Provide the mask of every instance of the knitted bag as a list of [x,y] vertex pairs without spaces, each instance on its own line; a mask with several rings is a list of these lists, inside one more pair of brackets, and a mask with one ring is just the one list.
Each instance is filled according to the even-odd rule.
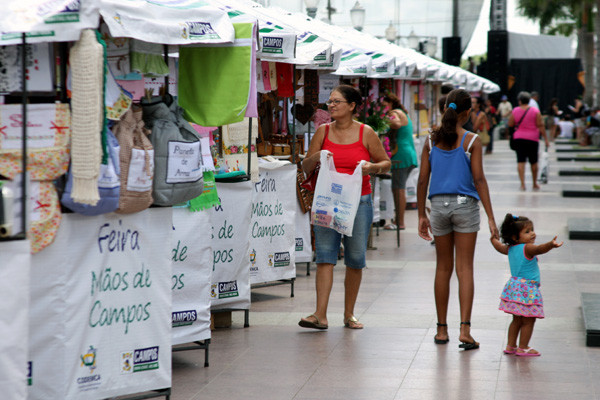
[[147,136],[149,132],[144,126],[141,109],[132,107],[115,126],[113,130],[120,146],[120,179],[121,183],[118,213],[132,213],[141,211],[147,208],[153,203],[152,192],[152,187],[154,172],[154,151],[151,143]]
[[104,127],[104,95],[105,61],[104,46],[98,40],[95,31],[88,29],[82,31],[79,41],[71,48],[70,55],[72,98],[71,102],[72,112],[72,152],[71,169],[73,177],[73,186],[71,195],[75,201],[86,204],[95,205],[99,199],[98,187],[97,183],[102,157],[101,135]]

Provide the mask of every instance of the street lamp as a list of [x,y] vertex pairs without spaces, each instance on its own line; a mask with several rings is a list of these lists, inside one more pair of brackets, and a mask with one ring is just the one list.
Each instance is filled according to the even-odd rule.
[[419,47],[419,42],[420,44],[419,38],[415,33],[412,29],[407,39],[407,43],[409,48],[414,49],[418,49]]
[[391,20],[389,25],[385,30],[385,39],[392,43],[395,43],[397,34],[397,31],[395,27],[393,25]]
[[362,31],[364,25],[365,15],[366,11],[365,10],[360,4],[357,0],[355,4],[353,7],[350,11],[351,20],[354,28],[359,31]]
[[427,40],[425,46],[425,51],[426,55],[430,57],[434,57],[437,51],[437,41],[436,37],[431,39]]
[[306,6],[307,14],[309,17],[314,18],[316,17],[317,9],[319,1],[320,0],[304,0],[305,6]]

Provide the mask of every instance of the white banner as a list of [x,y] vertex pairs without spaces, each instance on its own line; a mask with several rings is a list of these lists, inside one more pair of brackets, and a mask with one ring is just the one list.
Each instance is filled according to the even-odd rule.
[[32,374],[28,399],[99,399],[171,387],[171,292],[172,208],[157,208],[130,215],[106,214],[94,217],[71,214],[64,215],[54,243],[32,257],[31,279],[30,340],[29,350]]
[[[82,0],[72,0],[58,13],[52,12],[44,16],[44,20],[40,22],[32,21],[34,23],[21,23],[18,14],[21,11],[16,8],[22,8],[23,4],[19,1],[9,2],[17,7],[12,10],[3,9],[3,15],[0,19],[0,45],[20,44],[22,40],[22,36],[20,32],[26,32],[26,42],[28,43],[74,41],[79,40],[81,30],[86,29],[96,29],[99,24],[99,13],[97,1]],[[46,3],[52,3],[51,0]]]
[[5,399],[18,400],[27,398],[28,366],[27,360],[28,346],[29,302],[30,252],[30,242],[25,240],[20,241],[0,242],[0,251],[2,262],[0,270],[0,338],[0,387],[2,391],[1,397]]
[[100,12],[110,30],[113,37],[129,37],[152,43],[171,44],[176,45],[197,44],[230,43],[234,41],[235,34],[233,26],[226,12],[208,4],[204,1],[188,0],[155,0],[151,1],[141,0],[103,0]]
[[173,345],[203,340],[211,338],[210,325],[210,294],[212,266],[211,238],[210,227],[210,215],[208,211],[192,212],[187,208],[173,208],[173,247],[172,251],[173,273],[171,282],[173,295],[172,331]]
[[293,164],[287,164],[271,170],[272,166],[262,162],[259,166],[259,182],[255,183],[252,199],[252,212],[250,246],[250,283],[259,283],[294,278],[296,274],[295,263],[295,229],[294,225],[296,210],[296,180],[297,166]]
[[211,309],[229,308],[244,309],[250,309],[250,283],[249,279],[250,263],[248,252],[250,229],[251,201],[254,184],[250,181],[234,183],[225,183],[217,182],[217,190],[222,204],[209,210],[212,225],[211,236],[212,261],[211,298]]
[[295,234],[295,263],[304,262],[311,262],[313,258],[311,240],[310,212],[304,213],[301,210],[299,200],[296,200]]

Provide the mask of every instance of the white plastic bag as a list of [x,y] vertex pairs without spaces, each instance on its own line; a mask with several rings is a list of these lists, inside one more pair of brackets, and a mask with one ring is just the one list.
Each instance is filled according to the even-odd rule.
[[549,157],[547,149],[546,151],[542,151],[540,157],[539,155],[538,168],[538,181],[545,184],[548,183],[549,167]]
[[411,170],[407,179],[406,184],[406,203],[416,203],[417,199],[416,195],[419,173],[419,168],[417,167]]
[[352,236],[353,225],[360,200],[362,188],[362,167],[364,161],[359,162],[352,175],[337,172],[334,164],[333,157],[328,157],[329,151],[321,151],[320,156],[321,167],[319,173],[315,190],[311,212],[311,222],[313,225],[326,227],[333,229],[342,234],[348,236]]

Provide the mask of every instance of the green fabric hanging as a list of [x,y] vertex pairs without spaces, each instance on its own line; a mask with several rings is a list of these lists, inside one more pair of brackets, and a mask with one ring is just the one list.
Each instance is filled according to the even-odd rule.
[[187,120],[202,126],[220,126],[242,121],[248,104],[251,79],[252,39],[253,23],[234,23],[236,41],[232,44],[226,44],[221,47],[180,47],[178,95],[178,103],[185,111],[184,115]]
[[220,200],[217,191],[214,175],[212,171],[207,171],[203,173],[204,183],[204,189],[203,193],[199,196],[189,201],[191,211],[195,212],[208,209],[217,205],[220,205]]

